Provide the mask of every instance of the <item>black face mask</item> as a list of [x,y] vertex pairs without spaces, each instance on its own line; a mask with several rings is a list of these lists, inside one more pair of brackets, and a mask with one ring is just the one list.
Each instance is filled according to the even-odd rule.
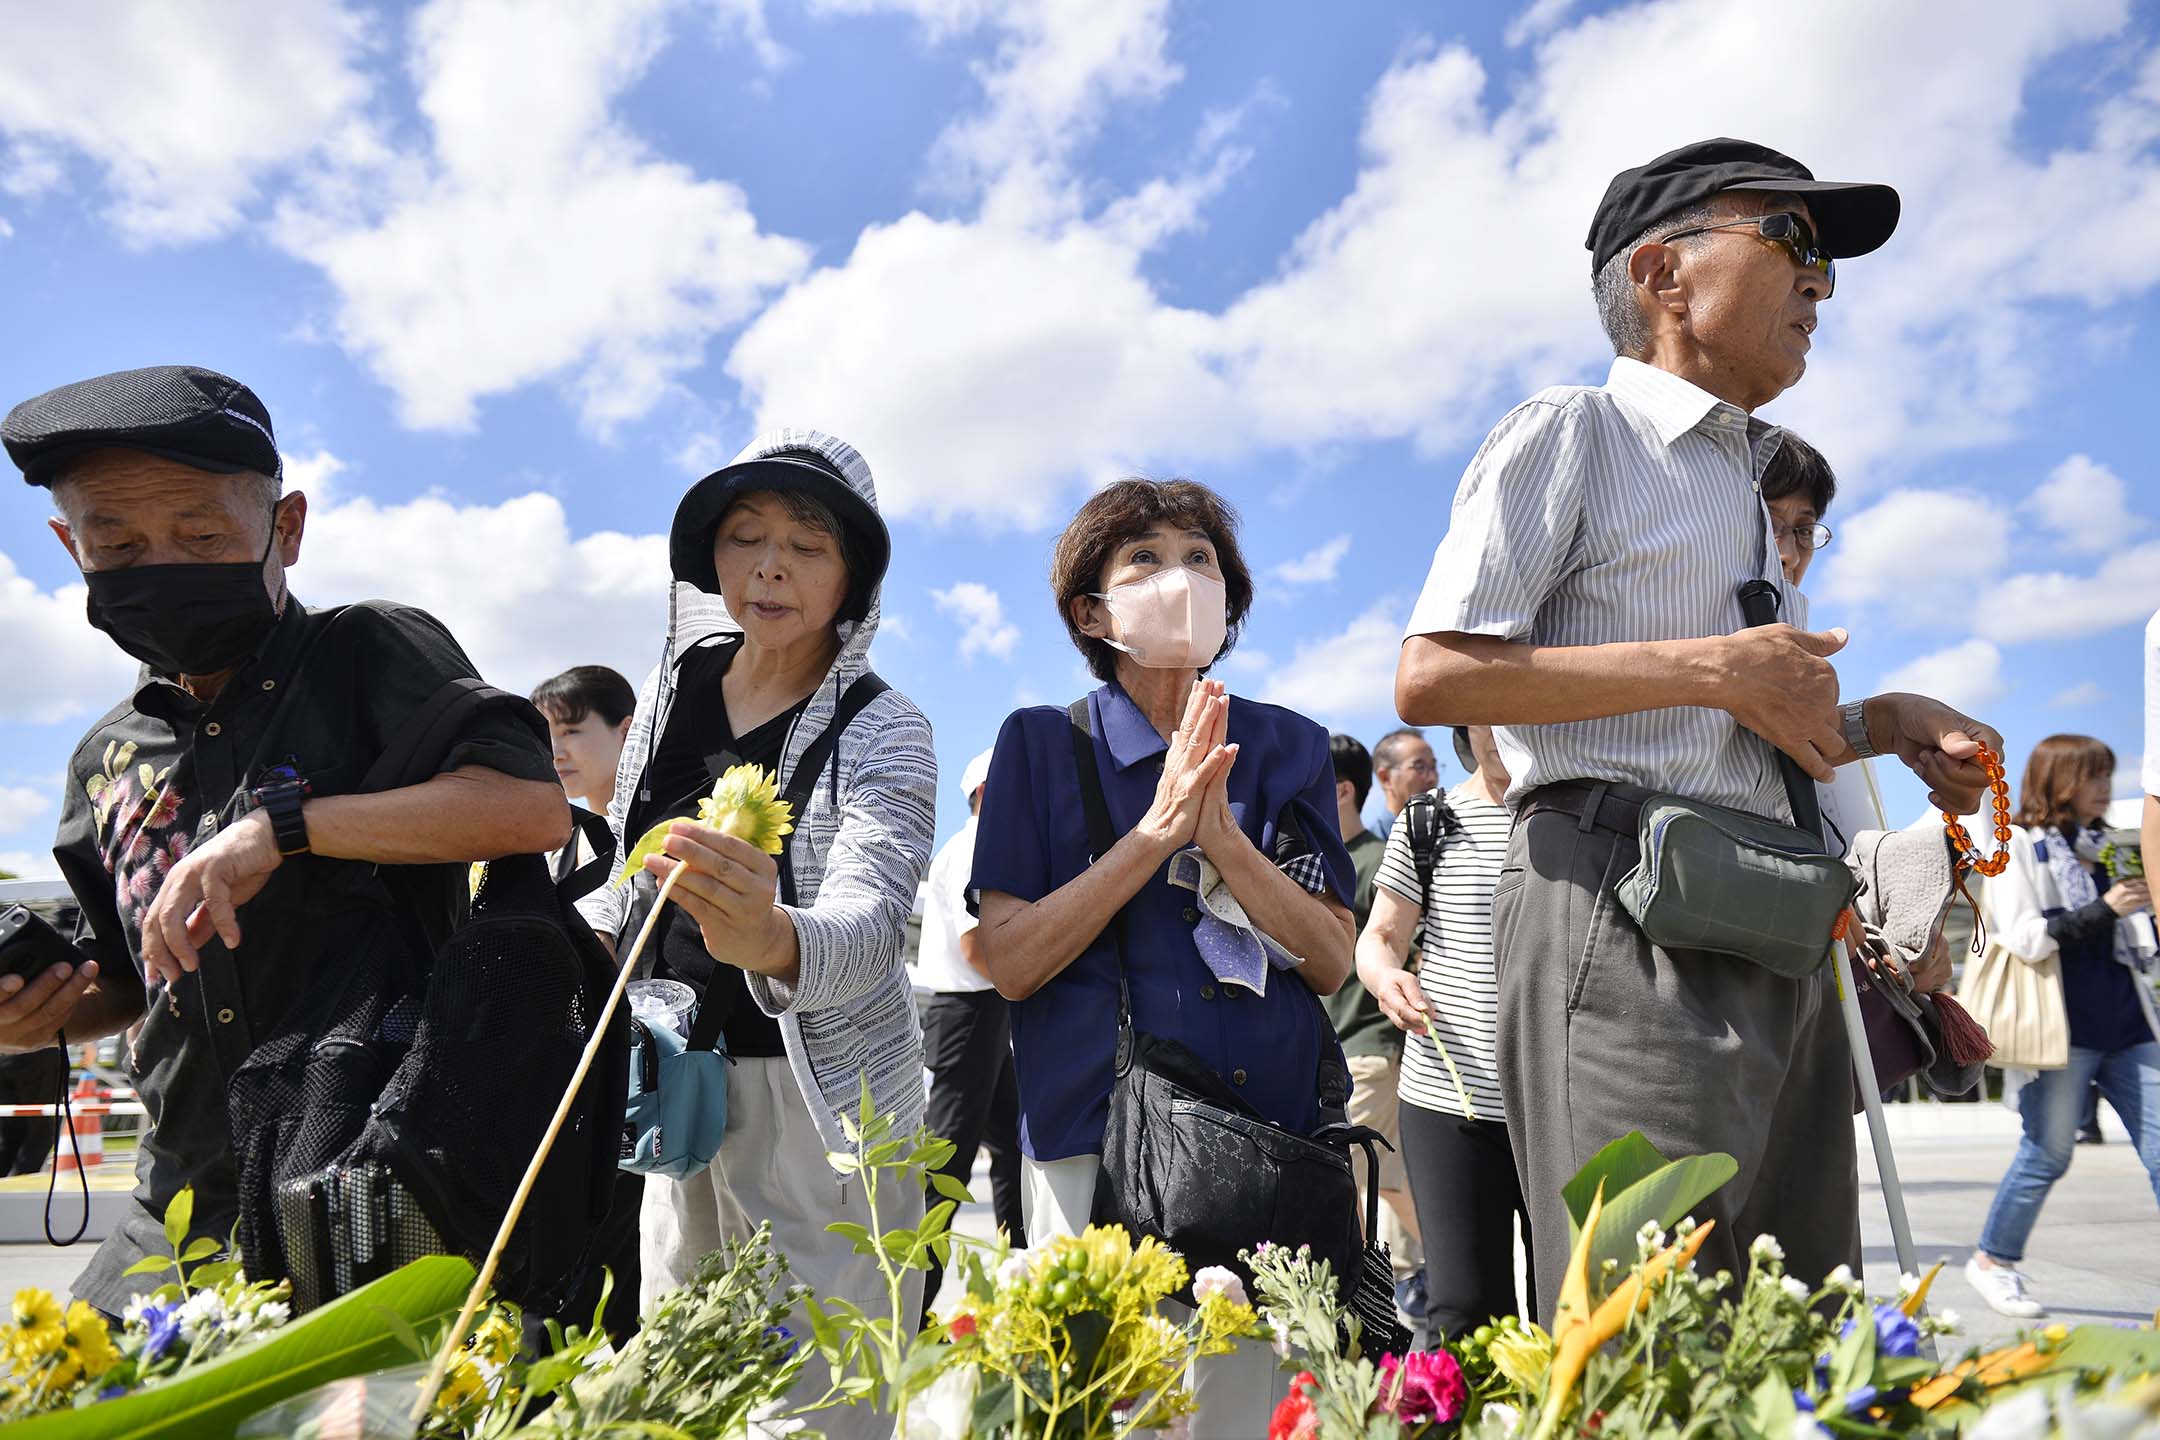
[[109,635],[122,650],[164,675],[213,676],[249,655],[274,626],[279,615],[264,582],[264,567],[276,537],[276,509],[272,509],[271,538],[261,559],[254,562],[191,563],[137,566],[83,574],[88,588],[87,615],[91,625]]

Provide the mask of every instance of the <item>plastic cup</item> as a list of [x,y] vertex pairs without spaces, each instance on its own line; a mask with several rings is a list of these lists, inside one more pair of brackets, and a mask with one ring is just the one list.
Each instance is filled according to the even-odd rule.
[[687,1037],[690,1020],[697,1004],[697,993],[692,987],[678,981],[663,979],[643,979],[631,982],[626,992],[633,1016],[647,1025],[664,1027],[678,1036]]

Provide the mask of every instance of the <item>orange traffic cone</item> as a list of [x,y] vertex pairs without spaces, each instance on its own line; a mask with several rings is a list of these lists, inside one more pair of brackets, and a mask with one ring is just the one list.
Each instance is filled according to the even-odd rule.
[[[54,1171],[62,1172],[98,1167],[104,1162],[100,1116],[94,1109],[85,1114],[85,1107],[101,1105],[109,1096],[90,1076],[84,1075],[71,1096],[76,1105],[71,1120],[63,1115],[55,1141]],[[74,1134],[71,1142],[68,1133],[71,1123]]]

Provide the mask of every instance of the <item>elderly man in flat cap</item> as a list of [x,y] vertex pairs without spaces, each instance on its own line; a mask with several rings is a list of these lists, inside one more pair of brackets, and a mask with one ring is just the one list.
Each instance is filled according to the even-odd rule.
[[51,526],[85,576],[89,621],[143,666],[131,691],[86,734],[69,765],[55,855],[84,915],[75,962],[0,981],[0,1050],[24,1050],[115,1033],[143,1019],[130,1064],[153,1125],[142,1146],[133,1205],[75,1283],[77,1295],[111,1314],[161,1277],[123,1274],[143,1254],[167,1252],[160,1221],[171,1198],[194,1187],[193,1234],[225,1238],[237,1220],[235,1138],[227,1128],[226,1079],[254,1047],[292,1035],[308,997],[328,992],[355,969],[360,945],[420,950],[447,931],[462,900],[466,862],[561,846],[572,828],[539,714],[497,705],[475,713],[432,780],[375,794],[349,793],[387,744],[441,687],[474,671],[450,633],[422,611],[379,601],[311,612],[292,598],[286,573],[300,556],[307,497],[284,493],[269,413],[243,384],[203,369],[163,366],[82,380],[21,403],[0,424],[0,440],[29,483],[48,487],[59,514]]
[[[1612,180],[1588,235],[1598,310],[1616,355],[1604,385],[1547,388],[1507,414],[1468,467],[1399,657],[1397,705],[1412,724],[1493,724],[1518,819],[1495,901],[1502,1088],[1533,1229],[1539,1312],[1550,1319],[1570,1243],[1561,1186],[1606,1143],[1637,1129],[1670,1158],[1720,1150],[1738,1160],[1738,1175],[1696,1212],[1720,1221],[1700,1264],[1741,1273],[1751,1239],[1774,1233],[1804,1280],[1860,1260],[1851,1058],[1832,984],[1819,960],[1770,969],[1780,935],[1717,953],[1654,944],[1636,918],[1644,892],[1621,887],[1649,841],[1669,864],[1731,859],[1713,849],[1671,861],[1672,832],[1645,831],[1643,817],[1708,804],[1789,821],[1780,751],[1819,781],[1858,756],[1895,754],[1927,782],[1933,801],[1963,813],[1975,809],[1987,777],[1974,759],[1981,742],[2001,754],[1997,732],[1924,696],[1891,693],[1841,705],[1833,657],[1846,634],[1807,631],[1803,599],[1783,578],[1772,524],[1756,487],[1781,433],[1753,414],[1800,379],[1838,258],[1868,254],[1890,238],[1900,205],[1889,186],[1818,181],[1802,164],[1760,145],[1722,138],[1685,146]],[[1786,623],[1744,629],[1740,590],[1756,580],[1773,586]],[[1770,891],[1770,902],[1809,901],[1836,882],[1822,867],[1806,893]]]

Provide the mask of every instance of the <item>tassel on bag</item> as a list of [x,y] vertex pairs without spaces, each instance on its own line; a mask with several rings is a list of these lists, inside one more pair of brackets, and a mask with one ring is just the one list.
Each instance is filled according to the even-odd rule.
[[1964,1066],[1985,1062],[1994,1055],[1994,1046],[1986,1032],[1949,992],[1939,992],[1929,997],[1935,1008],[1946,1051],[1954,1063]]

